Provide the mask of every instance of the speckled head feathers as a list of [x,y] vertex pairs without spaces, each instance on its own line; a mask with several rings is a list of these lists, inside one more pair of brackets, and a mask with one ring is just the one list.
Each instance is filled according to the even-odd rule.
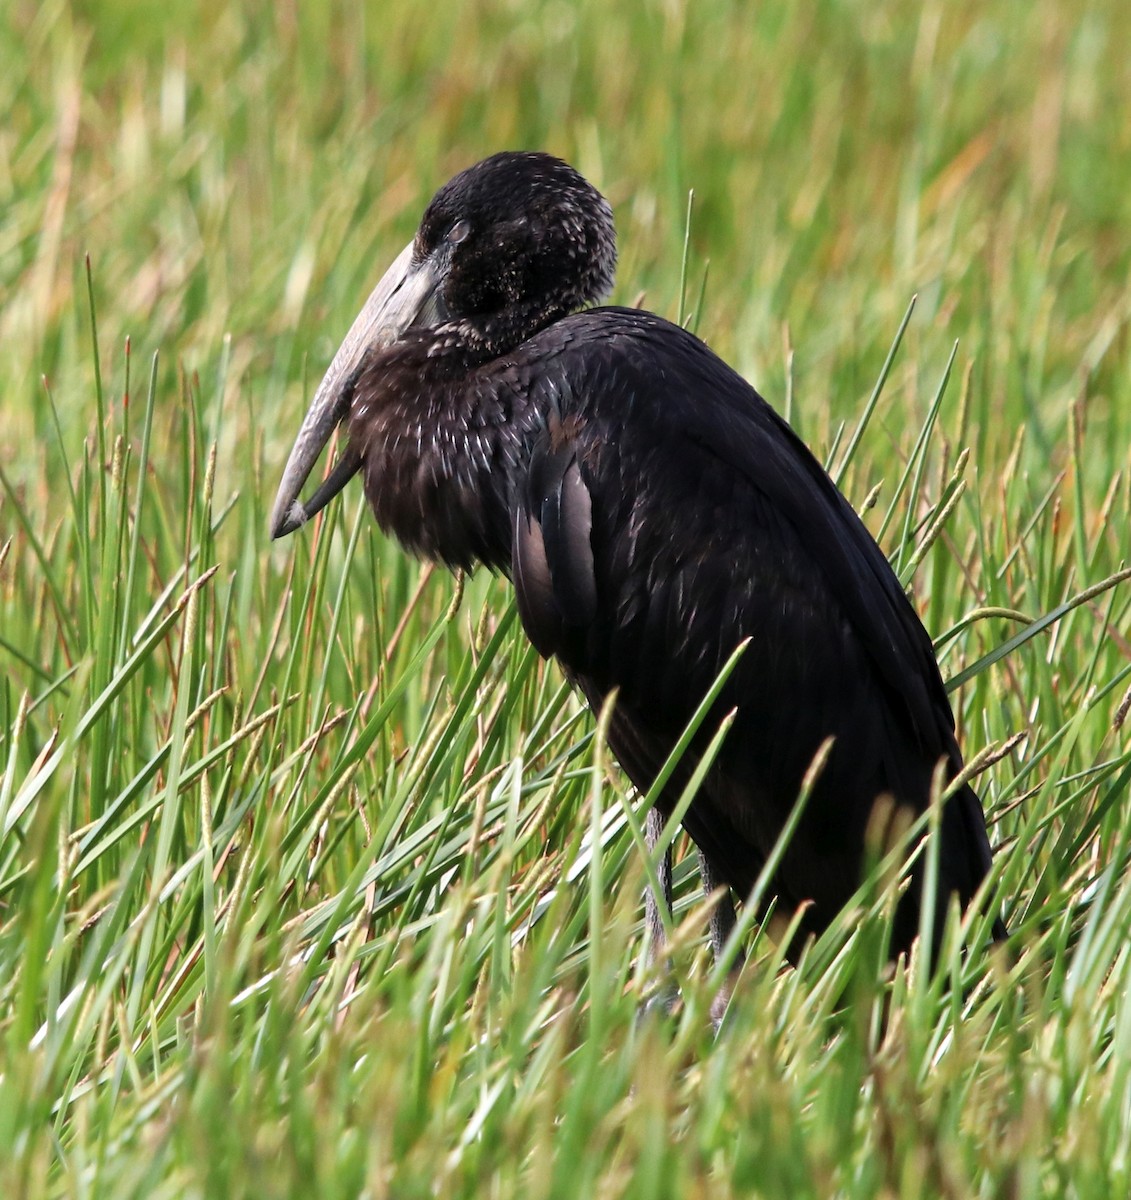
[[442,296],[452,316],[467,326],[503,324],[522,334],[606,296],[612,287],[616,260],[615,234],[611,208],[603,196],[566,162],[541,152],[503,152],[492,156],[459,173],[438,191],[424,214],[415,243],[415,254],[422,259],[439,252],[449,256]]

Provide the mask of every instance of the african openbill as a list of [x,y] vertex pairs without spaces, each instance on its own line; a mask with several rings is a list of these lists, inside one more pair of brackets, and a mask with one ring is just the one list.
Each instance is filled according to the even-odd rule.
[[[962,767],[952,714],[928,636],[880,548],[813,455],[754,389],[689,332],[647,311],[593,307],[612,287],[616,254],[612,213],[606,200],[568,164],[542,153],[500,153],[456,175],[429,203],[417,233],[372,293],[321,383],[296,439],[270,519],[273,538],[297,529],[359,472],[379,524],[413,553],[465,570],[481,563],[512,578],[525,630],[542,656],[556,658],[595,710],[617,689],[608,743],[637,789],[645,792],[728,657],[743,638],[751,641],[719,697],[718,714],[736,709],[734,723],[683,822],[700,853],[706,886],[722,880],[740,899],[748,894],[795,803],[804,774],[826,737],[833,747],[772,882],[781,907],[805,906],[801,929],[819,934],[858,887],[872,806],[882,795],[920,815],[928,805],[936,765],[952,780]],[[980,799],[964,784],[944,804],[938,846],[940,920],[952,894],[966,906],[990,867],[990,849]],[[894,916],[892,953],[908,949],[918,926],[924,871],[918,866]],[[309,502],[297,497],[337,425],[348,429],[348,448]],[[686,756],[657,805],[671,812],[703,741]],[[716,947],[734,918],[728,898],[712,925]]]

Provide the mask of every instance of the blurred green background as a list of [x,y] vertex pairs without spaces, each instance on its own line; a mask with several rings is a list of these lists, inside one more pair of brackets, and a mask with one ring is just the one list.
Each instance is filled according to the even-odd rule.
[[783,330],[796,348],[796,412],[805,431],[818,439],[865,396],[911,293],[921,297],[912,332],[925,342],[934,375],[955,338],[975,365],[986,417],[978,436],[996,459],[1024,418],[1043,467],[1058,466],[1069,400],[1082,399],[1095,435],[1090,463],[1098,485],[1124,463],[1129,431],[1118,389],[1128,375],[1127,294],[1131,225],[1128,17],[1121,3],[664,3],[258,4],[32,3],[9,0],[3,30],[0,280],[5,459],[43,436],[40,374],[59,382],[61,406],[83,427],[82,403],[72,401],[84,313],[81,256],[91,254],[104,344],[117,348],[128,333],[144,358],[160,347],[169,368],[213,369],[225,333],[233,337],[229,390],[265,426],[298,411],[304,366],[317,372],[363,295],[413,229],[427,197],[456,170],[501,147],[541,147],[567,158],[598,183],[614,203],[622,247],[618,294],[674,316],[688,190],[695,188],[691,274],[711,265],[699,331],[776,403],[783,397]]

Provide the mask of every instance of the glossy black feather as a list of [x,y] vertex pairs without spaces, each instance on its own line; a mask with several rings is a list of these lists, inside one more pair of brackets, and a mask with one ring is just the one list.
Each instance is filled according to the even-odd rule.
[[[685,824],[725,879],[741,894],[749,890],[793,804],[804,772],[826,735],[837,741],[775,883],[784,900],[813,902],[808,927],[821,929],[857,886],[864,835],[875,798],[886,793],[920,813],[928,800],[933,766],[944,759],[951,776],[961,767],[951,714],[928,637],[877,545],[811,454],[758,395],[693,336],[647,313],[607,309],[568,318],[523,346],[520,358],[548,362],[561,381],[556,391],[573,398],[554,423],[572,431],[550,456],[536,444],[518,519],[536,523],[561,484],[548,469],[553,464],[579,470],[586,491],[593,495],[592,563],[597,599],[593,620],[569,620],[570,564],[544,542],[551,591],[524,589],[524,540],[515,544],[515,575],[523,617],[541,651],[557,655],[596,707],[614,686],[621,693],[610,742],[632,778],[646,788],[732,649],[747,635],[753,640],[718,703],[719,714],[737,708],[735,725]],[[968,901],[989,866],[989,848],[978,800],[968,788],[952,800],[941,847],[943,884]],[[896,938],[905,945],[915,929],[914,895],[901,915]]]
[[[718,702],[718,714],[735,709],[734,725],[684,824],[717,873],[743,897],[767,859],[817,748],[828,735],[836,741],[775,880],[776,893],[788,906],[809,905],[805,928],[819,932],[858,886],[866,828],[878,796],[923,812],[937,763],[953,778],[962,766],[952,716],[928,636],[879,547],[810,452],[752,388],[691,334],[647,312],[610,308],[567,314],[608,287],[613,261],[611,221],[605,201],[565,165],[538,155],[498,156],[458,177],[438,193],[422,223],[416,251],[450,256],[443,302],[451,322],[416,332],[367,358],[353,383],[349,439],[364,463],[366,492],[382,525],[416,552],[462,568],[479,562],[513,576],[524,627],[541,654],[556,657],[595,708],[618,690],[609,743],[635,785],[645,791],[723,664],[743,637],[751,642]],[[949,893],[968,903],[989,868],[990,852],[979,798],[966,786],[947,804],[941,832],[941,912]],[[920,883],[915,879],[897,915],[895,949],[907,948],[917,927]],[[659,802],[670,811],[702,740]]]

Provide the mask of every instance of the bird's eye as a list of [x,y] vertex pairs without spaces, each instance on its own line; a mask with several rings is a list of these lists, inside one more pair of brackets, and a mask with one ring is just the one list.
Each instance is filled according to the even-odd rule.
[[467,237],[470,231],[470,223],[465,219],[461,219],[454,224],[447,234],[446,240],[449,244],[456,245],[464,241]]

